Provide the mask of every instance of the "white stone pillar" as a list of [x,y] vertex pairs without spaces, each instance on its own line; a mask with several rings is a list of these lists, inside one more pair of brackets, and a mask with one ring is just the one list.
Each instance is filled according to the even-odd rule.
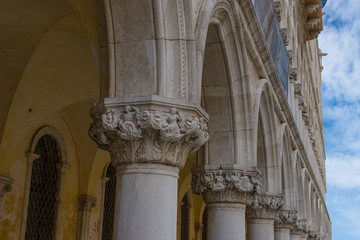
[[89,131],[90,137],[97,143],[99,147],[110,152],[112,164],[116,167],[116,174],[117,178],[113,238],[115,240],[176,240],[177,221],[177,202],[178,172],[184,165],[189,152],[197,151],[200,146],[208,140],[207,126],[204,120],[208,117],[201,109],[176,102],[172,100],[153,96],[150,97],[132,98],[127,102],[119,102],[125,99],[105,99],[103,104],[95,105],[91,111],[91,115],[94,120]]
[[283,198],[280,196],[276,196],[265,195],[261,196],[255,196],[248,207],[247,211],[248,227],[248,232],[249,240],[274,240],[275,235],[274,230],[274,220],[276,216],[277,211],[282,207],[283,203]]
[[284,228],[275,228],[275,240],[290,240],[290,229]]
[[233,240],[246,240],[245,221],[245,215],[246,205],[250,200],[253,194],[259,191],[259,174],[256,172],[248,172],[240,170],[230,169],[223,170],[195,169],[193,172],[192,187],[194,192],[198,193],[202,193],[203,196],[208,208],[208,219],[207,234],[208,240],[216,240],[220,239]]
[[231,203],[209,203],[208,206],[208,240],[217,240],[221,239],[234,240],[245,240],[245,214],[246,206],[245,204]]
[[115,206],[114,235],[113,239],[147,239],[151,240],[162,239],[176,239],[177,207],[177,196],[178,174],[179,169],[177,167],[155,164],[131,164],[129,165],[121,165],[117,167],[117,184]]
[[274,220],[270,219],[248,219],[248,224],[249,240],[274,240]]

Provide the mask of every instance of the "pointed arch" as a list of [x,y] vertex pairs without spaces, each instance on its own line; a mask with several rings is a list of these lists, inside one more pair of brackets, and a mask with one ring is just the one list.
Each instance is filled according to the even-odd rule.
[[[282,190],[281,187],[281,162],[278,157],[277,148],[277,140],[276,120],[273,100],[269,81],[265,79],[261,79],[257,85],[254,106],[254,127],[255,131],[254,138],[255,139],[254,143],[255,161],[256,161],[255,166],[263,170],[262,177],[266,182],[266,188],[262,190],[262,191],[274,194],[280,194]],[[260,157],[261,150],[258,148],[262,146],[263,153]]]
[[[250,123],[250,83],[247,75],[245,46],[241,30],[240,19],[238,15],[240,12],[237,1],[215,0],[209,0],[204,2],[200,11],[195,34],[196,40],[196,68],[195,87],[191,89],[190,95],[196,96],[195,102],[199,106],[202,98],[204,107],[210,116],[209,125],[210,139],[208,145],[205,149],[209,149],[208,153],[204,154],[209,157],[205,162],[213,165],[217,165],[226,163],[231,164],[238,164],[246,166],[252,155],[250,145],[250,136],[251,132]],[[223,151],[217,151],[220,147]]]

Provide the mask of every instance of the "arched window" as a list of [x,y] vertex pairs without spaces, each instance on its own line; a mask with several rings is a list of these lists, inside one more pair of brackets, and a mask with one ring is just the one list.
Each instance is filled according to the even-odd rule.
[[108,167],[107,166],[106,176],[109,180],[107,182],[105,186],[105,190],[104,207],[103,213],[102,234],[102,240],[112,240],[113,234],[114,215],[115,203],[116,182],[116,178],[115,169],[110,163]]
[[56,225],[58,204],[57,203],[57,198],[59,191],[59,180],[60,178],[58,169],[62,159],[60,147],[58,143],[54,137],[48,134],[45,134],[37,141],[34,153],[39,155],[40,157],[34,160],[32,167],[28,207],[26,224],[25,239],[29,240],[36,239],[46,240],[47,239],[51,240],[55,238],[55,231]]
[[189,195],[185,194],[182,200],[181,205],[181,240],[188,240],[189,238],[189,210],[190,205],[188,196]]

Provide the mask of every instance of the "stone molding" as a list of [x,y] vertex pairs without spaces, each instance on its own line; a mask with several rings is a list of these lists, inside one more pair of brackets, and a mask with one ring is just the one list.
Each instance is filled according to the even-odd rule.
[[258,172],[252,172],[240,170],[198,170],[194,169],[192,177],[192,188],[194,193],[201,193],[203,196],[206,203],[241,203],[246,204],[250,202],[253,197],[253,195],[259,193],[261,187],[260,180],[260,176]]
[[293,227],[296,223],[298,216],[298,215],[297,211],[291,210],[281,210],[279,211],[278,211],[275,217],[275,227],[279,228],[283,228],[292,229]]
[[165,102],[159,104],[151,102],[141,102],[106,104],[107,103],[94,104],[91,110],[91,115],[93,122],[90,127],[89,132],[90,137],[96,142],[99,148],[110,152],[112,161],[115,166],[127,163],[158,163],[176,166],[182,169],[189,153],[197,151],[208,139],[208,130],[205,116],[194,110],[190,111],[183,106],[179,105],[175,107]]
[[273,195],[255,195],[248,206],[246,214],[249,219],[275,219],[277,211],[283,206],[284,202],[283,196]]

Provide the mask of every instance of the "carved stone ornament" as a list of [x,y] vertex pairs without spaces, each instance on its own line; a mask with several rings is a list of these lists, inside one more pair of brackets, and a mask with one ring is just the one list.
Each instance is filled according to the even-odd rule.
[[204,118],[195,116],[188,114],[182,114],[181,111],[173,107],[166,110],[155,110],[149,107],[128,105],[124,106],[115,106],[105,107],[104,104],[95,104],[91,110],[91,116],[93,120],[89,130],[89,135],[97,144],[99,148],[110,152],[112,161],[115,166],[123,163],[160,163],[175,166],[182,168],[185,163],[187,155],[192,152],[197,151],[208,139],[208,134],[207,125]]
[[298,76],[297,68],[291,68],[290,71],[290,82],[291,82],[295,83],[297,80],[297,74]]
[[294,91],[295,97],[299,98],[302,97],[302,90],[301,83],[296,83],[295,86]]
[[310,230],[308,234],[308,240],[318,240],[321,238],[317,235],[319,234],[315,231]]
[[316,3],[314,4],[310,4],[306,5],[306,14],[308,15],[314,13],[320,6],[320,4],[316,4]]
[[259,193],[261,187],[260,180],[260,175],[257,173],[238,170],[193,170],[192,181],[192,188],[194,193],[201,193],[203,196],[206,203],[243,203],[245,204],[252,200],[253,195]]
[[287,28],[281,28],[280,31],[282,37],[285,45],[287,46],[289,43],[288,33]]
[[293,227],[296,223],[298,216],[297,211],[289,210],[282,210],[278,211],[275,217],[275,226],[279,228],[285,228],[292,229]]
[[296,222],[293,226],[292,231],[291,229],[291,234],[298,235],[303,235],[308,233],[308,228],[306,224],[306,221],[304,220],[300,220]]
[[321,21],[321,19],[319,18],[311,18],[313,19],[309,19],[307,22],[307,29],[311,29],[317,26]]
[[273,5],[274,7],[274,11],[277,17],[279,22],[281,21],[281,11],[282,13],[281,8],[281,2],[279,1],[274,1]]
[[283,206],[284,202],[283,197],[281,196],[259,195],[258,197],[256,194],[252,200],[246,211],[247,217],[250,219],[275,219],[277,211]]
[[12,186],[11,186],[13,182],[13,179],[2,175],[0,175],[0,201],[6,193],[11,191],[12,190]]

